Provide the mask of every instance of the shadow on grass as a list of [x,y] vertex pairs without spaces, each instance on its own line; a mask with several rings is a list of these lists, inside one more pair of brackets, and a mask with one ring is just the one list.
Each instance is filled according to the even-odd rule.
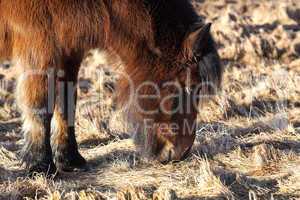
[[296,133],[299,133],[300,135],[300,121],[295,121],[294,123],[293,121],[293,126],[295,129]]
[[[258,178],[254,178],[243,175],[237,174],[230,172],[226,172],[226,173],[220,176],[220,180],[226,185],[228,186],[230,190],[234,193],[235,199],[252,199],[266,199],[274,199],[283,200],[295,198],[299,198],[300,196],[299,195],[291,194],[275,194],[280,191],[279,190],[278,180],[271,178],[266,179]],[[232,178],[229,179],[235,181],[228,181],[228,176]],[[289,174],[285,177],[281,177],[284,179],[284,178],[288,178]],[[227,177],[227,178],[224,179],[224,177]]]
[[99,139],[89,138],[82,141],[78,144],[79,146],[80,147],[87,148],[91,146],[106,145],[107,145],[112,142],[116,140],[120,140],[129,139],[130,137],[130,135],[125,133],[117,135],[110,135],[107,137]]
[[24,178],[26,177],[26,173],[25,170],[20,169],[18,170],[11,170],[7,169],[2,166],[0,166],[0,184],[8,181],[13,182],[17,180],[17,179],[21,177]]
[[254,123],[247,127],[231,127],[219,122],[203,123],[198,125],[198,130],[196,140],[191,153],[203,155],[210,157],[212,157],[220,153],[226,154],[229,153],[238,147],[242,149],[252,148],[258,145],[265,144],[271,145],[275,148],[281,150],[287,150],[292,151],[296,153],[300,153],[300,141],[286,140],[272,140],[257,142],[241,143],[240,138],[251,135],[258,135],[263,132],[272,134],[274,131],[283,130],[287,127],[288,124],[287,119],[280,119],[273,119],[267,122],[260,122]]
[[86,190],[88,188],[92,188],[100,192],[107,193],[107,192],[112,193],[116,193],[119,191],[114,187],[107,183],[102,183],[99,177],[104,176],[105,171],[111,166],[115,163],[124,161],[130,166],[135,165],[136,160],[135,155],[135,151],[119,150],[115,150],[103,155],[96,156],[88,161],[89,170],[84,172],[70,172],[58,174],[56,179],[62,182],[67,190],[74,191]]
[[[272,199],[272,195],[276,199],[289,199],[289,197],[297,197],[292,194],[282,194],[274,195],[280,190],[277,179],[271,178],[255,178],[228,170],[220,169],[214,172],[219,178],[223,184],[227,186],[233,193],[235,199],[252,199],[266,199]],[[283,179],[288,177],[290,175],[286,175],[286,177],[282,177]]]
[[98,156],[90,160],[89,159],[89,164],[91,167],[92,168],[105,168],[105,167],[117,162],[123,161],[127,163],[128,163],[129,166],[132,166],[136,164],[138,158],[136,156],[136,151],[132,150],[115,150],[111,152],[108,152],[110,153],[104,155]]
[[249,104],[237,104],[237,103],[233,101],[229,101],[229,107],[224,113],[224,118],[227,119],[236,117],[257,118],[261,117],[266,116],[267,113],[279,113],[287,109],[290,109],[296,107],[300,107],[300,102],[293,102],[289,100],[285,100],[285,99],[281,100],[263,99],[255,99]]
[[[300,24],[290,24],[292,25],[286,24],[281,24],[277,22],[272,22],[274,23],[267,23],[259,25],[252,25],[248,24],[243,26],[244,27],[246,31],[242,34],[249,36],[249,34],[253,34],[254,33],[258,34],[261,30],[261,29],[265,30],[269,30],[272,31],[279,27],[280,26],[282,26],[284,30],[293,31],[299,31],[300,29]],[[292,15],[291,11],[290,13],[289,11],[290,17],[294,16],[296,15]]]
[[270,145],[274,147],[276,149],[284,151],[286,150],[291,151],[296,153],[300,153],[300,141],[294,141],[288,140],[280,141],[273,140],[269,141],[263,141],[259,142],[245,143],[241,145],[241,147],[242,149],[247,148],[252,148],[256,146],[258,146],[264,144]]
[[222,197],[221,196],[209,197],[190,196],[191,197],[183,198],[176,198],[173,200],[228,200],[228,198]]
[[[19,121],[14,121],[12,122],[0,122],[0,132],[10,132],[14,131],[19,132],[21,128],[21,122]],[[0,138],[0,142],[2,139],[2,138]],[[2,135],[0,135],[0,137],[2,137]]]

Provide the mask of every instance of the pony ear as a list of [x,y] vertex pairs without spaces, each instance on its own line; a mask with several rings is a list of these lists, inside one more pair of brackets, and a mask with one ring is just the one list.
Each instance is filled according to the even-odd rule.
[[192,57],[195,51],[200,50],[203,48],[205,48],[206,43],[210,35],[211,23],[208,23],[200,27],[196,28],[196,30],[190,33],[189,34],[186,38],[183,44],[183,48],[184,52],[189,58]]

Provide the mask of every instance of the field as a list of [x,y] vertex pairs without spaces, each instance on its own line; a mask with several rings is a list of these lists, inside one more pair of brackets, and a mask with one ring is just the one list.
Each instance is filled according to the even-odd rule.
[[49,199],[53,200],[68,199],[90,200],[101,199],[140,200],[148,199],[159,200],[197,200],[203,199],[272,200],[300,199],[300,22],[300,4],[298,0],[259,1],[243,0],[198,0],[193,3],[201,15],[206,17],[206,21],[213,22],[212,32],[217,42],[225,70],[223,84],[223,91],[210,101],[201,105],[197,137],[191,155],[184,161],[165,165],[142,158],[136,154],[135,147],[126,128],[126,123],[121,114],[114,111],[114,104],[111,97],[114,90],[115,75],[108,71],[109,67],[101,53],[93,50],[83,64],[80,76],[79,99],[76,126],[80,151],[90,164],[90,170],[85,172],[64,173],[53,179],[47,179],[41,175],[31,178],[26,177],[25,170],[18,156],[23,142],[20,126],[21,119],[15,104],[13,90],[18,70],[8,62],[3,62],[0,69],[0,199]]

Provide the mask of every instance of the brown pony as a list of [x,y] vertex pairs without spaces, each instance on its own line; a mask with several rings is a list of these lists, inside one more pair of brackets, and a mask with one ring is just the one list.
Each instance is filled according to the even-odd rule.
[[210,94],[214,92],[214,88],[220,86],[222,70],[214,43],[210,33],[210,24],[203,23],[188,0],[77,0],[0,0],[0,56],[14,59],[23,71],[17,85],[17,101],[23,116],[23,129],[25,140],[23,157],[31,172],[54,172],[56,168],[65,171],[85,167],[87,162],[79,153],[75,137],[74,120],[75,107],[68,106],[76,102],[76,85],[79,68],[82,61],[89,50],[97,48],[108,52],[121,60],[128,78],[121,78],[118,85],[118,101],[121,107],[128,103],[130,97],[134,97],[133,105],[129,106],[130,114],[132,118],[141,124],[136,138],[137,144],[144,143],[151,154],[162,162],[182,159],[189,151],[195,138],[195,124],[197,113],[197,106],[199,94]]

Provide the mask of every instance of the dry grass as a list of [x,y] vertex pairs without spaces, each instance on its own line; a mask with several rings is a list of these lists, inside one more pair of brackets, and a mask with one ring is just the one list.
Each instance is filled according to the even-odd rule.
[[17,71],[13,68],[2,66],[0,72],[1,87],[0,92],[0,199],[50,199],[54,200],[69,199],[91,200],[100,199],[138,200],[145,199],[164,200],[185,199],[300,199],[300,67],[300,4],[297,0],[281,1],[244,1],[207,0],[195,2],[199,12],[208,17],[207,21],[214,21],[213,29],[225,67],[223,90],[214,100],[203,106],[199,118],[199,127],[192,155],[183,162],[164,165],[144,159],[136,155],[134,146],[126,131],[128,127],[120,113],[115,113],[112,99],[115,76],[105,69],[109,64],[104,62],[101,54],[94,52],[85,62],[80,76],[79,105],[76,124],[81,153],[88,159],[92,169],[88,172],[62,174],[54,179],[46,179],[42,174],[32,179],[27,177],[17,155],[22,143],[19,115],[15,107],[12,91]]

